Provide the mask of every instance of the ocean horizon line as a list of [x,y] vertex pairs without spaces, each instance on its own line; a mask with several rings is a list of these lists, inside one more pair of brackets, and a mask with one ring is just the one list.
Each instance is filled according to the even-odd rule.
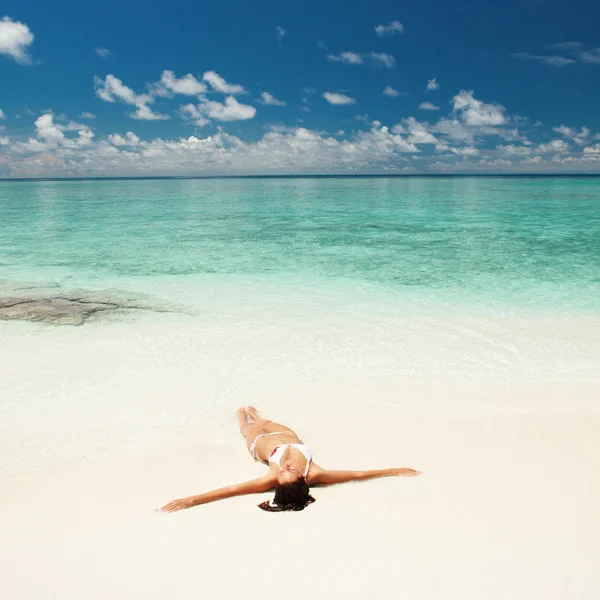
[[600,178],[600,173],[449,173],[445,174],[431,173],[427,174],[406,173],[402,174],[281,174],[265,175],[261,174],[251,175],[214,175],[130,176],[105,176],[59,177],[18,177],[12,178],[0,177],[0,183],[24,182],[75,181],[137,181],[160,180],[189,180],[240,179],[388,179],[411,178],[444,179],[477,178],[484,179],[496,178],[515,179],[534,178],[539,179]]

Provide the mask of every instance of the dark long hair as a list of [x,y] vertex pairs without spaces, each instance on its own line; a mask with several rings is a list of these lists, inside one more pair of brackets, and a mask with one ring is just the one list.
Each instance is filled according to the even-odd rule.
[[303,477],[299,477],[296,481],[277,485],[272,505],[268,500],[258,505],[261,509],[270,512],[295,511],[300,511],[316,500],[309,494],[309,487],[306,481]]

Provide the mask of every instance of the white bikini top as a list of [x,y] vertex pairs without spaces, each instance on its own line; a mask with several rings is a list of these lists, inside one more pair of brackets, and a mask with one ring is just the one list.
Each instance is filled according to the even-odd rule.
[[305,472],[303,477],[306,477],[308,473],[312,459],[312,453],[309,447],[303,444],[292,443],[294,444],[283,444],[276,447],[270,454],[268,459],[269,463],[275,464],[280,467],[280,462],[283,455],[288,447],[292,447],[297,449],[304,455],[307,460],[307,464]]

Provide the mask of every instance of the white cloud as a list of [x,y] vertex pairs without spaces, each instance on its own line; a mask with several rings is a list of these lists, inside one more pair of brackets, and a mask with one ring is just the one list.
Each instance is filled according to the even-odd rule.
[[[196,96],[205,93],[207,89],[205,84],[197,80],[195,76],[190,73],[178,79],[172,70],[163,70],[158,88],[154,88],[158,95],[176,94]],[[168,94],[163,94],[165,90]]]
[[227,81],[214,71],[209,71],[204,73],[203,77],[203,81],[207,82],[216,91],[225,94],[233,95],[245,93],[243,86],[235,84],[229,84]]
[[436,105],[430,102],[423,102],[419,105],[419,109],[422,110],[436,111],[439,110],[439,106]]
[[261,92],[261,100],[262,104],[266,105],[279,106],[285,106],[286,103],[277,99],[273,95],[268,92]]
[[553,132],[554,131],[573,141],[576,145],[582,146],[586,145],[591,132],[587,127],[582,127],[580,131],[563,125],[553,128]]
[[4,112],[1,108],[0,110],[0,119],[5,119],[6,117]]
[[183,119],[187,120],[191,120],[195,125],[199,127],[203,127],[209,124],[210,122],[196,106],[192,104],[187,104],[180,107],[179,111]]
[[538,145],[535,151],[542,154],[545,153],[563,153],[569,151],[569,145],[566,141],[562,140],[552,140],[551,142],[543,144]]
[[478,100],[473,97],[473,91],[461,90],[459,94],[454,97],[453,102],[453,111],[459,114],[461,119],[466,125],[473,126],[494,126],[503,125],[506,120],[504,114],[504,107],[498,105],[486,104]]
[[277,26],[276,29],[278,40],[280,46],[283,39],[283,38],[286,34],[287,33],[285,29],[280,26]]
[[462,147],[451,147],[450,150],[452,153],[461,156],[466,157],[479,155],[479,151],[476,147],[472,146],[466,146]]
[[526,156],[531,155],[533,151],[530,147],[524,146],[517,146],[513,144],[508,145],[499,145],[496,149],[501,153],[513,156]]
[[94,77],[94,83],[97,96],[104,101],[114,103],[118,99],[128,104],[136,105],[151,102],[152,98],[146,94],[136,95],[132,89],[127,86],[119,79],[112,74],[108,74],[104,80],[97,76]]
[[407,141],[412,144],[438,144],[438,139],[430,133],[428,124],[417,121],[414,117],[410,117],[403,120],[402,125],[394,127],[393,131],[400,133],[404,131],[408,132],[408,136]]
[[9,144],[9,138],[5,136],[4,137],[0,137],[0,146],[8,146]]
[[206,118],[214,119],[220,121],[235,121],[252,119],[256,114],[256,108],[252,106],[239,103],[234,96],[228,96],[223,103],[215,101],[211,101],[205,98],[201,100],[197,107],[198,113]]
[[437,90],[440,86],[440,84],[438,83],[436,78],[432,78],[434,79],[429,79],[426,87],[426,91],[432,91]]
[[137,120],[168,120],[170,116],[155,112],[147,105],[155,100],[151,95],[145,94],[137,95],[132,89],[125,85],[122,81],[109,73],[104,80],[96,76],[94,78],[94,82],[97,96],[104,101],[114,103],[118,99],[130,105],[134,105],[136,109],[133,113],[129,113],[130,117]]
[[[94,134],[90,128],[86,125],[70,122],[66,125],[61,125],[54,122],[55,116],[50,113],[45,113],[36,119],[34,124],[36,134],[36,138],[30,138],[25,142],[20,142],[14,145],[17,152],[42,152],[59,148],[70,149],[68,150],[85,148],[91,146],[93,142]],[[66,136],[64,132],[77,132],[77,137]]]
[[585,147],[583,150],[584,155],[587,155],[600,156],[600,144],[595,144],[597,145]]
[[95,52],[101,57],[107,59],[105,58],[110,58],[113,54],[106,48],[99,47],[94,49]]
[[90,112],[82,112],[79,116],[78,118],[83,119],[96,119],[96,115]]
[[128,131],[124,137],[118,134],[109,134],[108,139],[114,146],[132,146],[132,147],[140,145],[140,138],[133,133],[134,132]]
[[442,134],[449,138],[450,140],[464,142],[472,142],[474,139],[474,133],[461,122],[456,119],[452,119],[442,118],[432,127],[432,131]]
[[323,97],[328,103],[334,105],[346,105],[355,104],[356,100],[344,94],[338,93],[324,92]]
[[584,62],[590,64],[600,64],[600,48],[596,48],[585,51],[580,54],[580,59]]
[[29,46],[34,42],[34,36],[28,26],[21,22],[12,20],[9,16],[4,16],[0,21],[0,54],[4,54],[10,57],[20,64],[31,64],[31,59],[27,51]]
[[537,61],[545,65],[557,67],[561,68],[573,64],[577,64],[575,60],[558,55],[545,56],[543,55],[536,55],[522,52],[520,53],[514,53],[510,55],[516,58],[523,60]]
[[342,52],[338,55],[327,55],[327,59],[331,61],[336,61],[341,62],[347,64],[355,65],[359,65],[365,63],[361,55],[357,53],[346,51],[347,52]]
[[130,117],[137,120],[169,120],[170,118],[168,115],[154,112],[148,105],[144,104],[137,104],[135,112],[129,114]]
[[383,94],[389,97],[397,97],[405,95],[409,95],[405,92],[401,92],[388,85],[383,89]]
[[392,36],[398,33],[404,33],[404,27],[399,21],[395,20],[391,22],[387,26],[379,25],[374,28],[376,33],[379,37]]
[[59,142],[63,140],[65,136],[62,130],[63,128],[53,122],[54,118],[52,114],[42,114],[35,122],[36,129],[38,138],[42,139],[48,142]]
[[391,55],[385,53],[377,52],[370,52],[367,56],[376,64],[383,66],[387,68],[391,68],[395,67],[395,58]]
[[364,54],[348,51],[344,51],[337,55],[329,54],[326,56],[327,60],[338,62],[348,65],[359,65],[368,64],[371,66],[391,68],[395,67],[395,58],[391,55],[385,53],[375,52],[372,51]]
[[[177,140],[155,140],[141,143],[137,146],[116,146],[109,141],[101,141],[75,152],[61,146],[49,153],[47,148],[29,149],[28,156],[10,162],[10,172],[13,176],[72,175],[84,174],[104,175],[161,173],[166,174],[237,174],[258,172],[275,173],[291,173],[369,171],[392,164],[406,166],[406,155],[419,153],[418,148],[378,123],[373,123],[369,131],[360,131],[352,139],[343,139],[301,127],[271,130],[254,143],[247,143],[222,131],[202,139],[194,136]],[[123,141],[113,137],[112,141]]]

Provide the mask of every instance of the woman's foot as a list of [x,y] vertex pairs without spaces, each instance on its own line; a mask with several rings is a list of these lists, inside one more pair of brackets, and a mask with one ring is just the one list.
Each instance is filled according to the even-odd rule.
[[242,435],[245,435],[245,432],[249,424],[248,419],[249,415],[245,407],[240,407],[236,412],[238,420],[239,428]]
[[254,420],[260,419],[260,417],[256,408],[252,406],[246,406],[244,408],[247,414]]

